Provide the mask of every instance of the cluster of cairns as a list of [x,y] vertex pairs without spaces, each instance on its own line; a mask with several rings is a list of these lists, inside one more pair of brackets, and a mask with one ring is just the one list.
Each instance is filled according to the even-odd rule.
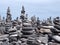
[[38,17],[37,20],[35,16],[32,16],[30,21],[28,18],[28,16],[29,15],[25,14],[25,11],[24,6],[22,6],[21,15],[22,16],[18,17],[14,20],[13,21],[10,13],[10,8],[8,7],[7,11],[7,15],[5,20],[4,16],[2,20],[0,15],[0,45],[60,45],[60,17],[57,17],[52,20],[51,17],[47,18],[48,19],[41,21]]

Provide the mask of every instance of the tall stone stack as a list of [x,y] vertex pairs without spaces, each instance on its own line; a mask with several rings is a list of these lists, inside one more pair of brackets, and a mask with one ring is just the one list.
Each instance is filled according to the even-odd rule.
[[5,22],[5,33],[8,33],[8,31],[12,25],[12,18],[10,12],[10,8],[8,6],[7,13],[6,19]]
[[53,31],[54,35],[51,37],[56,41],[54,42],[59,42],[60,44],[60,17],[56,17],[53,22],[54,24],[54,33]]
[[25,10],[23,5],[22,7],[20,19],[22,20],[22,29],[21,33],[22,31],[22,36],[23,38],[27,38],[31,36],[33,36],[33,32],[34,32],[33,28],[31,24],[27,19],[26,15],[25,14]]

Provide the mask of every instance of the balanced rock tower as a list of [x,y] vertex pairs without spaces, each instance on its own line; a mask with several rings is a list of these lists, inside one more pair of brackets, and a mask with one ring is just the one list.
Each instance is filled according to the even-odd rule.
[[25,13],[24,6],[22,6],[21,16],[20,17],[22,21],[22,29],[21,33],[22,31],[22,36],[23,38],[27,38],[31,36],[33,36],[33,32],[34,32],[32,25],[27,19],[26,21],[27,17],[26,18]]

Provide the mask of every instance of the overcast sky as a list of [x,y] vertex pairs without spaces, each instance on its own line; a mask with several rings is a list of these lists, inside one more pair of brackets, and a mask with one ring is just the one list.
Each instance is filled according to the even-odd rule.
[[35,16],[41,18],[39,19],[44,19],[50,17],[50,16],[53,17],[60,16],[60,0],[0,0],[0,16],[1,14],[3,18],[4,15],[6,18],[6,12],[9,5],[10,8],[12,17],[13,17],[14,20],[15,18],[20,16],[20,13],[22,5],[24,5],[26,12],[28,15],[28,17],[30,17],[34,15],[37,15]]

